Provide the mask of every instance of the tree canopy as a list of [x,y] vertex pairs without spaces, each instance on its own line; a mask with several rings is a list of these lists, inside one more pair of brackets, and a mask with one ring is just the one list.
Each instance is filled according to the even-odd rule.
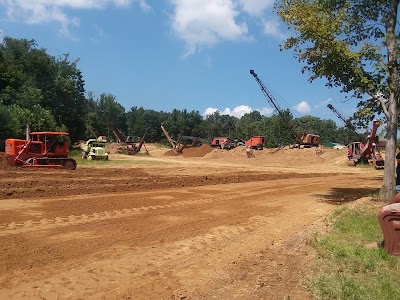
[[302,71],[308,73],[310,81],[319,78],[325,78],[329,87],[339,87],[345,93],[352,97],[359,99],[358,105],[359,109],[355,117],[359,121],[363,119],[367,121],[379,117],[385,118],[386,127],[386,149],[384,179],[380,194],[382,199],[388,200],[394,196],[395,190],[394,161],[399,117],[398,112],[399,95],[398,44],[397,17],[399,5],[399,0],[359,0],[355,1],[345,0],[284,0],[277,5],[278,14],[291,31],[291,35],[281,47],[286,50],[291,49],[298,60],[304,64]]

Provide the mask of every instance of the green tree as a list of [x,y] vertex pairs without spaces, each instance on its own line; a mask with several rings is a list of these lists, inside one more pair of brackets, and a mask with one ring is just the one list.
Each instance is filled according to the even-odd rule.
[[61,129],[57,124],[50,110],[45,109],[39,105],[35,105],[29,109],[28,108],[24,108],[16,104],[12,104],[14,105],[9,106],[9,110],[10,118],[12,126],[13,138],[20,138],[25,139],[26,125],[29,125],[31,131],[56,131]]
[[5,106],[0,103],[0,151],[5,151],[5,140],[8,138],[12,137],[13,130],[13,126],[10,113],[8,107]]
[[398,35],[396,31],[399,0],[361,0],[357,1],[343,0],[284,0],[277,5],[279,15],[292,31],[294,36],[287,39],[283,45],[282,49],[293,49],[297,60],[307,63],[303,68],[303,72],[309,72],[311,81],[317,78],[326,78],[328,86],[340,87],[342,91],[360,99],[368,95],[368,100],[360,100],[359,104],[360,108],[369,108],[363,112],[371,119],[381,112],[386,118],[387,143],[386,148],[386,158],[383,183],[380,193],[381,200],[389,200],[395,195],[395,149],[397,137],[399,90],[398,49]]
[[104,93],[100,95],[100,97],[97,102],[99,123],[101,127],[102,127],[109,140],[111,136],[111,129],[115,128],[121,130],[119,131],[126,132],[126,123],[125,108],[120,104],[116,101],[116,97],[113,95]]
[[22,108],[30,109],[36,105],[40,105],[44,109],[50,110],[58,126],[66,125],[72,139],[74,140],[84,135],[84,127],[86,115],[85,109],[84,84],[83,76],[77,66],[77,61],[70,61],[67,54],[62,58],[57,59],[47,54],[45,49],[38,48],[34,40],[18,39],[14,39],[10,37],[6,37],[0,45],[0,103],[6,106],[10,106],[15,104]]

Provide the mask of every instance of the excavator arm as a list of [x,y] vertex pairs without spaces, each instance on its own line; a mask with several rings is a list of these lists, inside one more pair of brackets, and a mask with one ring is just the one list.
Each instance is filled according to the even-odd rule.
[[167,138],[173,148],[174,152],[176,152],[176,153],[180,152],[179,149],[179,143],[178,143],[172,139],[168,132],[167,131],[161,123],[161,128],[164,134]]

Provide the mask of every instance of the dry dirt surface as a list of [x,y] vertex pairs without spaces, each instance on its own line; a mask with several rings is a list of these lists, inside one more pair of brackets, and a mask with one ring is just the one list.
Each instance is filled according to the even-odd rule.
[[9,168],[2,161],[0,168],[0,299],[290,299],[312,299],[304,284],[316,254],[307,245],[306,241],[316,232],[325,229],[328,214],[340,205],[376,193],[381,184],[383,172],[367,166],[350,167],[346,165],[346,151],[323,149],[322,154],[316,154],[315,149],[266,149],[254,152],[254,157],[248,159],[245,149],[237,148],[229,151],[204,147],[200,149],[185,149],[181,155],[171,155],[166,148],[145,144],[148,155],[142,154],[131,156],[113,153],[117,147],[110,146],[110,162],[80,164],[75,171]]

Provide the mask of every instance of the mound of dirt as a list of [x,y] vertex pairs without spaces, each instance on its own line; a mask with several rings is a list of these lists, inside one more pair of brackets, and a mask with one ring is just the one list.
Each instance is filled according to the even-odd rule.
[[184,158],[185,157],[203,157],[209,153],[213,151],[213,149],[210,145],[206,144],[204,144],[199,147],[192,147],[184,148],[182,151],[182,153],[177,153],[173,150],[171,149],[164,153],[165,156],[174,156],[182,154]]
[[0,169],[4,170],[7,169],[11,168],[9,161],[9,155],[3,152],[0,152]]
[[175,156],[180,154],[176,152],[172,149],[169,150],[163,154],[166,156]]
[[213,149],[210,145],[206,144],[204,144],[199,147],[195,147],[187,148],[183,149],[182,153],[184,157],[203,157],[207,154],[211,152]]
[[242,147],[237,147],[231,150],[214,149],[204,157],[208,159],[227,159],[232,160],[245,159],[251,162],[270,165],[295,166],[303,166],[323,164],[338,165],[345,165],[347,160],[347,150],[342,150],[324,149],[318,153],[316,148],[307,148],[301,149],[297,148],[293,149],[286,148],[282,149],[272,148],[266,148],[262,150],[253,150],[253,157],[247,159],[246,148]]

